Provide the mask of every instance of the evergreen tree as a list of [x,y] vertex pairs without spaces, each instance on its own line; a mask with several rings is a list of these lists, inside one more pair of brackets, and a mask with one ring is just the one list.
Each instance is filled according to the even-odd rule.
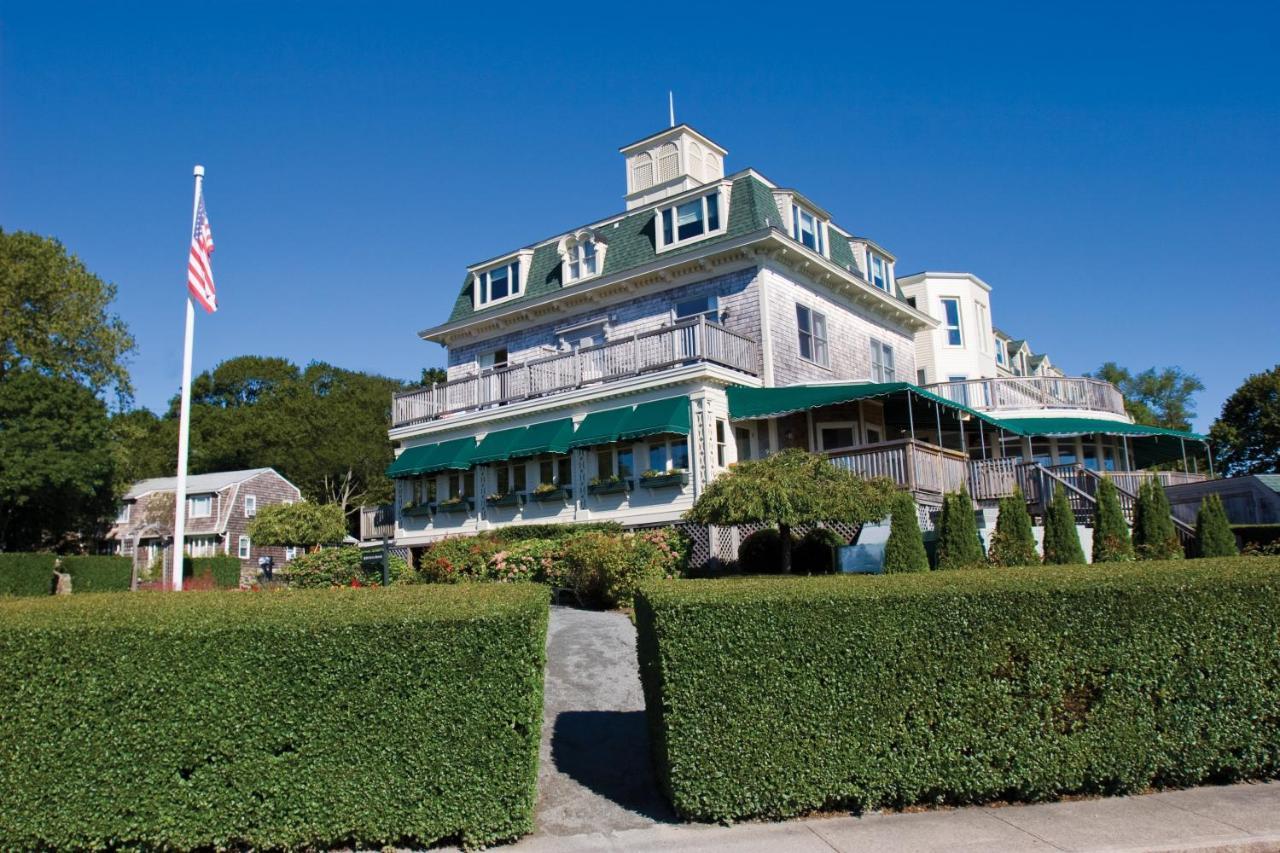
[[1064,486],[1058,485],[1054,490],[1054,494],[1045,517],[1044,532],[1044,563],[1062,565],[1086,563],[1076,527],[1075,517]]
[[991,564],[999,566],[1030,566],[1038,564],[1040,559],[1036,549],[1031,519],[1027,509],[1025,498],[1020,488],[1015,488],[1014,495],[1000,499],[996,527],[992,537],[989,557]]
[[1093,563],[1134,561],[1135,557],[1129,529],[1120,504],[1118,490],[1110,478],[1104,477],[1097,488],[1093,536],[1092,555]]
[[945,495],[938,533],[937,558],[937,568],[941,570],[969,568],[981,565],[985,562],[984,550],[978,533],[972,500],[964,487],[957,493]]
[[892,504],[891,531],[885,548],[884,573],[918,572],[929,570],[929,564],[923,541],[916,504],[909,492],[902,492],[894,497]]
[[1146,479],[1140,488],[1135,513],[1133,533],[1133,545],[1137,559],[1148,560],[1180,559],[1183,555],[1172,520],[1168,500],[1163,488],[1156,479]]
[[1212,557],[1237,556],[1238,550],[1222,501],[1218,495],[1210,494],[1203,499],[1197,515],[1194,545],[1194,555],[1198,557]]

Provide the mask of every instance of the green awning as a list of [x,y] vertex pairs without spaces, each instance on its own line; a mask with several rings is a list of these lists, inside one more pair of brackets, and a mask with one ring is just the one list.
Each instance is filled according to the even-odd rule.
[[1056,436],[1085,435],[1098,433],[1117,436],[1168,437],[1196,441],[1205,441],[1208,437],[1196,433],[1152,426],[1105,419],[1078,417],[1024,417],[1020,418],[1001,418],[998,423],[1005,430],[1024,436]]
[[509,458],[515,459],[546,454],[564,454],[569,450],[574,431],[571,417],[531,425],[509,450]]
[[386,469],[387,476],[394,478],[404,478],[449,469],[464,470],[470,467],[470,456],[475,447],[475,440],[472,436],[439,443],[406,448]]
[[400,455],[396,457],[386,470],[386,476],[393,478],[399,478],[413,476],[421,473],[429,467],[437,452],[439,444],[430,444],[411,447],[404,449]]
[[525,427],[514,428],[490,432],[482,439],[469,458],[470,464],[483,464],[500,461],[504,461],[510,458],[510,451],[513,446],[518,443],[527,431]]
[[811,409],[866,399],[910,392],[924,400],[937,403],[947,408],[967,414],[997,426],[999,421],[987,414],[947,399],[910,383],[894,382],[890,383],[869,383],[789,386],[781,387],[753,388],[742,386],[730,386],[727,391],[731,421],[774,417]]
[[618,439],[622,424],[633,411],[632,406],[589,413],[578,425],[569,446],[573,448],[611,443]]
[[688,435],[691,429],[690,404],[688,397],[673,397],[637,405],[621,426],[617,441],[627,441],[654,435],[667,434]]

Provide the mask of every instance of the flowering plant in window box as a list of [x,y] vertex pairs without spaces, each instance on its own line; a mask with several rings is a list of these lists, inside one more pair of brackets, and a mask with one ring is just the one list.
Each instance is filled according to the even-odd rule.
[[595,495],[623,493],[630,491],[631,481],[618,475],[607,477],[597,477],[592,479],[588,488],[589,493]]
[[438,512],[452,513],[468,511],[472,506],[471,500],[459,495],[454,496],[439,502],[436,508]]
[[523,496],[519,493],[503,493],[499,492],[491,494],[486,497],[486,505],[494,507],[517,507],[523,505]]
[[688,484],[689,476],[687,470],[678,468],[667,471],[652,469],[645,471],[641,476],[641,485],[650,489],[655,489],[678,486],[682,487]]
[[422,504],[406,503],[401,510],[402,516],[409,517],[419,517],[432,515],[432,506],[429,504]]
[[538,502],[546,502],[567,501],[569,497],[569,490],[561,487],[553,483],[545,483],[540,483],[533,489],[532,494],[533,499]]

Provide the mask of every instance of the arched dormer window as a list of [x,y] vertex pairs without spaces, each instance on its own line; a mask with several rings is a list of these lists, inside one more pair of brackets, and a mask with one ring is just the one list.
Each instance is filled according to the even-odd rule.
[[667,143],[658,150],[658,182],[662,183],[676,178],[678,174],[678,153],[677,146],[673,143]]
[[641,153],[634,158],[632,168],[632,177],[633,191],[645,189],[653,185],[654,180],[653,159],[649,153]]
[[604,257],[607,247],[603,240],[590,230],[585,229],[565,238],[562,242],[560,250],[564,266],[564,280],[566,284],[594,277],[602,271],[604,263]]

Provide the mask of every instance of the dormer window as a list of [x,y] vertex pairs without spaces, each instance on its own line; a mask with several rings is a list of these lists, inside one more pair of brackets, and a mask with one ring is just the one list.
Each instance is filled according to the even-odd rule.
[[798,205],[792,204],[792,215],[793,237],[808,248],[822,255],[826,256],[825,241],[825,223],[813,213]]
[[720,231],[722,219],[720,208],[721,193],[717,190],[700,197],[661,209],[659,213],[660,225],[659,230],[660,250],[696,240]]
[[564,264],[564,278],[566,284],[599,275],[603,268],[605,244],[589,231],[582,231],[567,238],[562,242],[561,253]]
[[889,262],[885,257],[868,248],[868,279],[876,287],[887,292],[890,288]]
[[516,297],[521,294],[524,286],[523,275],[527,274],[527,261],[532,252],[523,250],[519,255],[504,263],[473,272],[474,278],[475,304],[477,308]]
[[995,338],[995,356],[997,364],[1003,366],[1006,364],[1005,345],[999,338]]

